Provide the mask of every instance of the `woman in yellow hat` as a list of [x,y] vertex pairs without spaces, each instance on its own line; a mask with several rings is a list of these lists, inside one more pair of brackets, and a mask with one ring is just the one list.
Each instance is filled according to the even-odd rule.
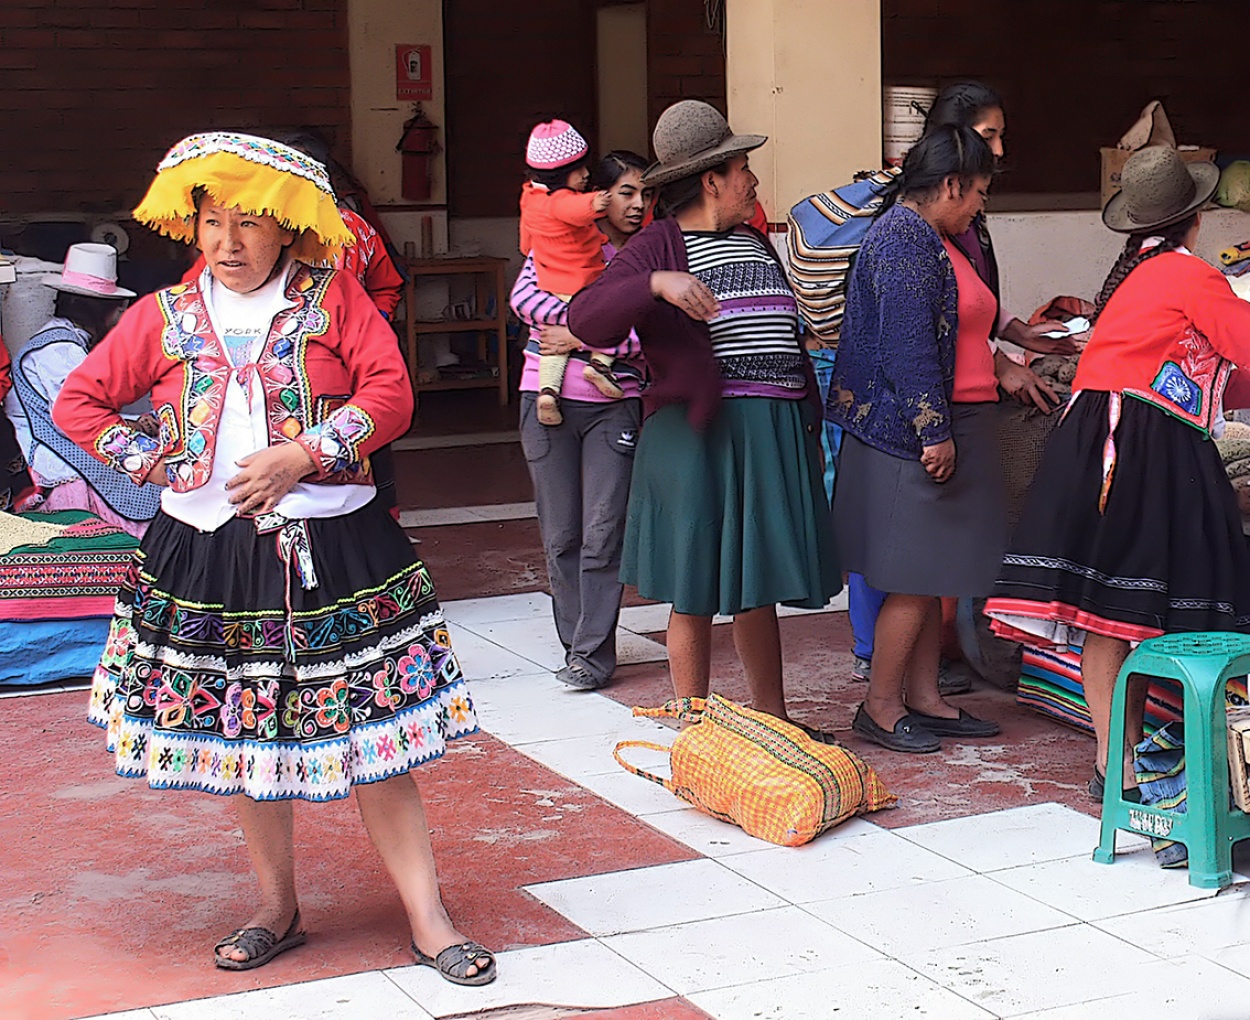
[[[107,728],[119,775],[145,777],[151,787],[233,794],[261,889],[254,916],[215,946],[216,966],[237,970],[257,967],[304,941],[294,881],[292,800],[337,800],[355,790],[363,820],[404,901],[416,958],[458,984],[485,984],[496,976],[493,955],[455,929],[442,906],[421,798],[408,772],[442,755],[448,741],[476,730],[476,716],[428,574],[401,530],[377,503],[368,454],[405,432],[413,409],[411,389],[392,332],[357,282],[323,265],[352,237],[340,218],[324,166],[286,145],[247,135],[218,132],[188,137],[167,154],[135,217],[163,233],[199,245],[208,265],[197,280],[142,297],[68,378],[53,411],[59,428],[95,456],[135,481],[164,485],[161,507],[138,552],[94,683],[90,719]],[[132,429],[118,410],[148,392],[161,429],[155,438]]]

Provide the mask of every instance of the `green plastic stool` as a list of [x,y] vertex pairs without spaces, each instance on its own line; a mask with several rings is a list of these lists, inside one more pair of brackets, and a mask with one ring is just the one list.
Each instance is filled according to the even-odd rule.
[[[1100,844],[1093,856],[1098,863],[1114,863],[1116,830],[1121,829],[1182,842],[1188,850],[1189,884],[1203,889],[1221,888],[1232,883],[1232,847],[1235,842],[1250,837],[1250,815],[1230,807],[1225,692],[1227,680],[1250,674],[1250,636],[1233,633],[1177,633],[1143,641],[1128,657],[1118,675],[1113,693],[1110,719],[1108,763],[1102,813]],[[1169,678],[1182,684],[1185,739],[1186,813],[1151,807],[1123,798],[1123,755],[1115,752],[1124,742],[1126,692],[1130,675]]]

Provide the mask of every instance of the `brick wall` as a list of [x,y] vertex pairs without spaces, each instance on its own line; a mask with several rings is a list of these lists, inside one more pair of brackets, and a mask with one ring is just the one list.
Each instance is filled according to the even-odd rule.
[[[457,217],[516,216],[517,191],[524,176],[524,144],[533,124],[557,116],[570,121],[591,141],[597,136],[596,15],[600,0],[536,0],[522,5],[491,0],[447,0],[444,10],[447,104],[447,159],[450,214]],[[669,104],[683,98],[703,98],[725,109],[724,57],[720,34],[705,27],[703,0],[648,0],[648,82],[650,123]]]
[[1007,145],[1010,168],[994,185],[999,192],[1094,192],[1099,186],[1099,146],[1113,146],[1150,98],[1163,99],[1180,142],[1214,146],[1228,154],[1250,152],[1250,104],[1240,101],[1235,70],[1244,59],[1245,37],[1241,6],[1222,0],[1011,0],[883,0],[883,77],[886,82],[906,83],[928,79],[943,83],[967,77],[984,79],[1003,95],[1008,123]]
[[349,78],[345,0],[0,0],[0,215],[60,211],[111,213],[132,207],[140,199],[163,152],[181,137],[198,130],[233,127],[252,130],[320,124],[345,147],[349,144]]
[[703,0],[648,0],[648,65],[649,121],[652,126],[666,107],[682,99],[698,99],[710,102],[723,112],[726,108],[725,55],[720,29],[712,30],[707,27]]

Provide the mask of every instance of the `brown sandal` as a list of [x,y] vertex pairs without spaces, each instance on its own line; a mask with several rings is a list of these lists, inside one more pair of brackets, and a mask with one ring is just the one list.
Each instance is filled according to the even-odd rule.
[[[495,960],[493,954],[478,942],[471,941],[446,947],[433,958],[425,954],[416,946],[414,939],[409,945],[418,964],[436,969],[443,978],[452,983],[468,986],[480,986],[494,981],[497,975]],[[477,967],[475,975],[465,976],[469,967]]]
[[[304,944],[306,940],[306,933],[300,929],[300,914],[298,908],[286,933],[280,938],[269,929],[259,926],[238,929],[218,942],[214,948],[215,965],[219,968],[238,971],[249,970],[262,966],[281,953]],[[236,960],[221,955],[221,949],[238,948],[246,954],[245,960]]]

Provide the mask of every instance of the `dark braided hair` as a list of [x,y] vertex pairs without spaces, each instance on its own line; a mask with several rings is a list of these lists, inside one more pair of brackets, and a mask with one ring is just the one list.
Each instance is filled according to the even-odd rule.
[[985,111],[1004,108],[1000,96],[986,85],[973,81],[966,81],[947,86],[941,91],[928,111],[924,128],[926,133],[937,127],[951,125],[971,127]]
[[[1177,249],[1196,220],[1196,213],[1168,226],[1141,231],[1130,234],[1121,253],[1105,281],[1098,295],[1093,320],[1096,320],[1115,291],[1134,269],[1150,258]],[[1147,238],[1157,236],[1163,239],[1161,243],[1143,252],[1140,247]]]
[[934,194],[945,179],[955,175],[966,187],[974,178],[993,176],[997,169],[994,155],[983,138],[969,126],[945,125],[930,129],[905,155],[901,173],[887,189],[878,216],[882,214],[901,198],[925,199]]

